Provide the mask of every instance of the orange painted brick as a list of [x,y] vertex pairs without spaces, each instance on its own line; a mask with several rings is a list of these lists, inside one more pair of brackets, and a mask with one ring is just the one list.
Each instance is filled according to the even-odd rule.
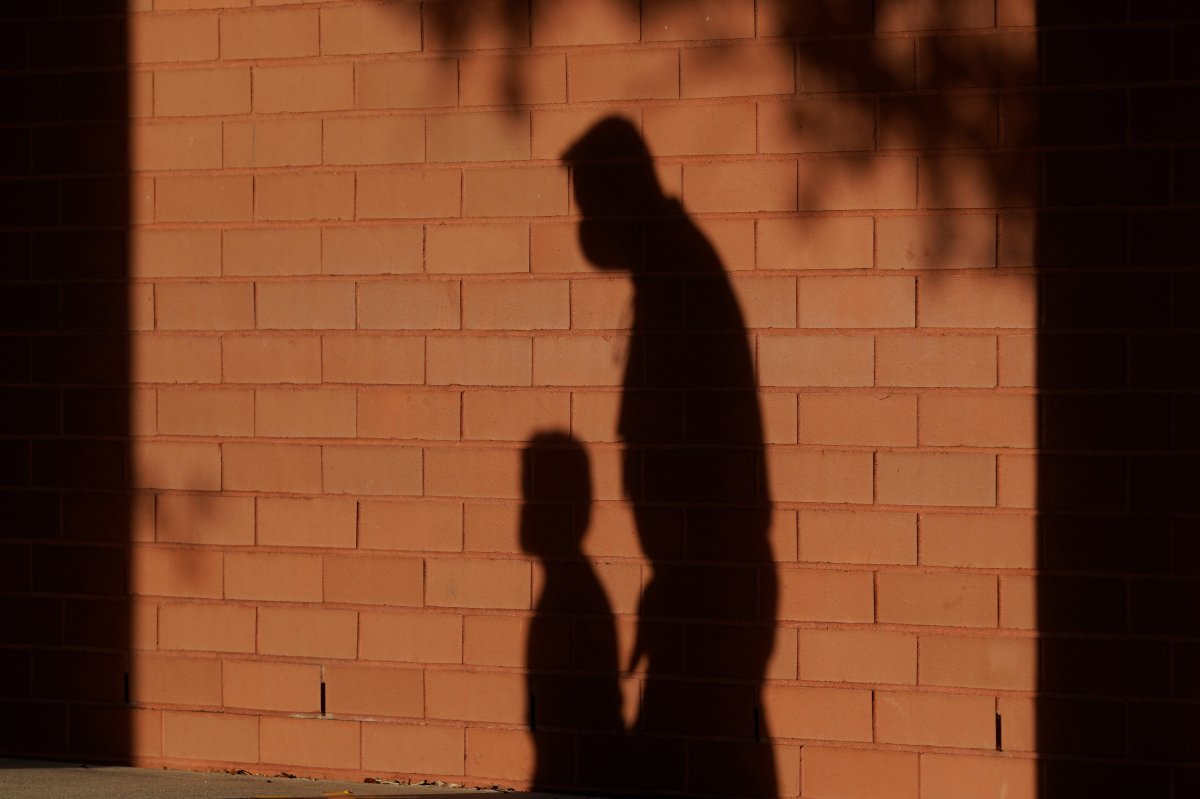
[[806,394],[799,397],[799,439],[800,443],[877,446],[915,446],[917,442],[917,397],[912,395]]
[[221,330],[252,329],[254,325],[255,309],[254,285],[247,283],[175,283],[158,285],[155,292],[155,320],[159,330]]
[[997,460],[997,503],[998,507],[1031,509],[1037,507],[1038,490],[1038,456],[1033,454],[1020,454],[1016,455],[998,455]]
[[275,607],[260,607],[258,611],[257,650],[259,654],[329,659],[354,659],[357,655],[357,614],[352,611],[334,610],[319,608]]
[[262,388],[255,391],[255,434],[261,437],[295,438],[310,437],[355,437],[356,395],[352,389],[310,388]]
[[625,356],[630,344],[629,338],[624,335],[608,336],[543,336],[534,339],[533,364],[533,384],[540,386],[620,386],[623,380]]
[[223,376],[226,382],[235,383],[315,383],[321,380],[321,339],[316,336],[269,336],[255,335],[223,338],[222,345]]
[[532,43],[535,47],[548,46],[630,43],[639,41],[640,35],[639,3],[634,0],[578,0],[567,5],[553,0],[534,0],[531,8],[532,26]]
[[324,555],[324,599],[326,603],[371,604],[398,606],[421,606],[423,599],[423,561],[418,558],[407,558],[374,554],[369,557],[357,555]]
[[372,500],[365,500],[360,503],[359,544],[362,549],[370,549],[462,552],[463,526],[463,510],[460,502],[395,502]]
[[917,635],[873,630],[827,629],[805,629],[799,631],[799,679],[833,682],[852,682],[876,684],[915,684],[917,680]]
[[468,665],[497,666],[521,668],[526,666],[526,642],[528,638],[529,619],[521,617],[488,615],[484,616],[465,616],[464,621],[464,645],[463,662]]
[[877,372],[878,386],[892,386],[992,387],[996,385],[996,338],[991,336],[925,336],[881,337],[876,340]]
[[356,521],[357,507],[354,500],[328,497],[312,498],[259,497],[256,501],[257,529],[257,543],[267,546],[326,547],[353,548],[356,544]]
[[681,87],[683,98],[725,97],[759,95],[790,94],[795,90],[795,66],[793,46],[774,43],[720,45],[713,47],[682,49],[680,59]]
[[360,438],[455,440],[459,439],[460,419],[460,401],[458,392],[438,391],[417,391],[401,389],[360,389],[357,394],[358,434]]
[[318,38],[319,22],[317,10],[290,9],[227,14],[221,15],[220,38],[221,56],[223,60],[285,58],[295,58],[318,55],[320,49]]
[[[526,55],[465,57],[460,60],[461,82],[461,101],[464,106],[505,105],[517,98],[522,104],[564,103],[567,98],[567,68],[566,55],[561,53],[540,53]],[[520,77],[515,88],[512,81],[514,75]]]
[[567,213],[567,171],[559,166],[531,166],[527,167],[501,167],[466,171],[463,180],[463,208],[465,216],[480,217],[543,216],[559,215]]
[[754,104],[738,103],[675,107],[669,106],[647,108],[643,112],[645,137],[652,153],[658,156],[683,155],[725,155],[754,153],[756,149],[755,138],[756,112]]
[[999,221],[998,230],[997,262],[999,266],[1006,267],[1032,266],[1039,262],[1038,249],[1038,228],[1037,219],[1034,215],[1026,213],[1002,214]]
[[776,615],[783,620],[871,623],[874,619],[872,573],[867,571],[843,571],[787,568],[779,570],[779,603]]
[[570,292],[568,280],[538,280],[534,281],[472,281],[464,284],[462,303],[464,329],[496,330],[566,329],[569,325],[570,309]]
[[374,53],[393,53],[419,51],[421,47],[421,11],[418,5],[376,3],[359,6],[322,8],[320,12],[321,40],[321,53],[325,55],[352,55]]
[[[986,756],[972,757],[957,755],[922,753],[921,758],[921,796],[930,799],[951,799],[964,796],[1001,796],[1016,799],[1033,799],[1041,795],[1039,762],[1033,759],[998,756]],[[1005,727],[1005,749],[1008,749],[1008,731]]]
[[259,175],[255,181],[255,214],[258,219],[271,220],[353,219],[355,211],[355,175],[348,173],[302,174]]
[[218,444],[162,441],[143,441],[130,446],[131,485],[140,488],[155,488],[203,491],[219,490],[222,486],[220,472],[220,449]]
[[519,452],[514,449],[427,449],[425,462],[426,472],[425,491],[427,495],[453,497],[515,498],[521,494],[519,460]]
[[916,315],[916,287],[914,279],[901,277],[807,277],[799,279],[799,321],[802,328],[851,328],[914,327]]
[[886,512],[800,510],[799,515],[799,556],[802,561],[836,563],[893,564],[915,564],[917,560],[917,522],[915,514]]
[[515,673],[448,671],[439,670],[426,672],[426,716],[431,719],[516,724],[525,723],[527,685],[525,676]]
[[798,560],[797,524],[797,515],[795,511],[777,509],[772,510],[770,527],[768,531],[774,559],[778,562],[794,562]]
[[315,446],[256,443],[230,443],[223,446],[223,487],[228,490],[243,490],[288,493],[319,493],[321,489],[321,447]]
[[323,282],[258,283],[255,291],[257,319],[258,329],[353,329],[355,325],[355,284],[351,282]]
[[764,153],[796,153],[850,151],[869,151],[875,149],[875,104],[873,100],[839,99],[814,99],[782,103],[765,103],[760,106],[758,139],[760,151]]
[[[411,717],[421,718],[423,714],[423,675],[420,669],[378,668],[365,667],[354,664],[333,664],[325,667],[327,711],[336,715]],[[364,768],[375,768],[365,754],[370,736],[364,735]],[[369,728],[377,728],[383,725],[368,725]]]
[[795,280],[789,277],[738,276],[731,279],[732,288],[743,315],[745,326],[749,329],[776,328],[794,328],[796,324],[797,305],[796,301]]
[[679,53],[673,49],[655,49],[641,51],[573,52],[568,57],[569,95],[571,102],[661,99],[679,98]]
[[254,763],[259,762],[258,720],[257,716],[204,712],[165,711],[162,715],[163,756],[182,760]]
[[533,431],[540,428],[569,429],[571,416],[571,397],[568,393],[544,392],[466,391],[463,395],[463,417],[462,426],[464,439],[491,441],[522,441],[528,439]]
[[927,95],[891,97],[881,100],[879,114],[879,149],[919,149],[994,146],[998,143],[999,117],[999,104],[995,95],[940,95]]
[[313,602],[321,600],[322,558],[316,555],[253,551],[227,553],[225,559],[225,597],[229,599],[253,599],[273,601]]
[[529,112],[507,110],[428,115],[426,119],[428,146],[427,161],[432,162],[511,161],[529,160],[531,141]]
[[922,444],[931,446],[1036,447],[1038,438],[1036,398],[1029,396],[987,394],[983,395],[939,394],[923,395],[920,400],[920,432]]
[[420,448],[392,446],[324,446],[323,451],[323,486],[326,493],[338,494],[343,493],[373,495],[420,495],[422,490],[422,458]]
[[264,119],[251,122],[225,122],[224,127],[224,167],[274,167],[319,165],[322,161],[322,130],[321,121],[317,119],[290,119],[268,120]]
[[984,454],[918,453],[882,452],[878,454],[878,502],[885,504],[972,506],[993,507],[996,503],[996,463],[993,455]]
[[144,119],[154,116],[153,103],[154,99],[153,80],[153,72],[148,71],[128,72],[128,81],[127,112],[130,119]]
[[326,274],[353,275],[382,274],[405,274],[418,273],[422,270],[424,231],[420,225],[387,227],[331,227],[322,231],[322,271]]
[[223,270],[226,275],[284,276],[320,274],[321,269],[321,232],[314,228],[297,228],[293,229],[266,229],[226,230],[223,236]]
[[426,282],[396,281],[392,282],[365,282],[357,285],[358,325],[360,329],[426,330],[460,328],[460,284],[456,281],[430,281]]
[[398,61],[368,61],[356,65],[356,107],[372,109],[383,108],[399,108],[408,109],[455,106],[458,101],[458,63],[456,58]]
[[215,69],[161,70],[154,72],[154,101],[155,115],[160,117],[179,116],[212,116],[242,114],[249,113],[251,109],[251,70],[244,67],[224,67]]
[[1037,385],[1037,337],[1032,335],[1004,335],[998,337],[998,363],[999,385],[1007,387],[1031,387]]
[[515,4],[502,0],[450,0],[428,8],[423,16],[425,50],[489,50],[529,46],[529,23],[528,4]]
[[426,256],[426,270],[431,273],[470,274],[528,272],[530,260],[529,239],[529,226],[522,223],[505,224],[467,224],[430,226],[427,230]]
[[513,504],[499,505],[465,503],[464,508],[463,529],[464,551],[519,554],[525,551],[520,542],[520,506]]
[[885,795],[894,799],[919,799],[919,777],[918,754],[914,752],[883,751],[805,746],[803,750],[802,787],[804,796],[844,797],[848,799],[862,799]]
[[219,550],[152,546],[134,548],[130,561],[130,593],[135,595],[195,598],[220,598],[222,594],[222,583],[223,556]]
[[237,660],[223,660],[222,668],[223,706],[229,708],[235,708],[292,712],[317,712],[320,707],[321,666],[317,665]]
[[1035,691],[1038,684],[1038,648],[1036,639],[1028,638],[922,635],[920,643],[920,682],[924,685],[1004,690]]
[[128,16],[129,63],[202,61],[215,60],[218,56],[218,17],[213,14],[137,15]]
[[221,343],[218,338],[206,336],[181,336],[135,335],[130,337],[132,382],[165,383],[215,383],[221,380]]
[[135,176],[129,181],[130,187],[130,222],[135,225],[148,224],[161,220],[156,220],[155,190],[156,178]]
[[914,745],[995,749],[995,737],[994,702],[993,697],[880,691],[876,693],[876,735],[880,742]]
[[189,650],[205,652],[230,652],[251,653],[255,652],[255,611],[252,607],[224,604],[171,603],[160,605],[158,617],[158,647],[163,650]]
[[1037,586],[1037,578],[1025,576],[1001,576],[1000,581],[1000,627],[1005,628],[1033,630],[1038,629],[1039,608]]
[[532,344],[529,338],[443,338],[431,337],[427,343],[428,371],[427,382],[431,385],[458,385],[507,386],[530,385],[532,368]]
[[363,768],[384,772],[457,776],[464,774],[465,754],[465,729],[457,726],[363,724]]
[[971,568],[1037,568],[1037,528],[1036,517],[1031,515],[938,514],[922,514],[920,526],[920,541],[921,563],[926,565]]
[[651,0],[643,4],[642,33],[644,41],[674,41],[716,39],[753,38],[755,34],[754,3],[750,0],[704,0],[680,6],[667,0]]
[[771,710],[768,722],[774,735],[786,738],[798,738],[814,740],[870,742],[872,738],[871,692],[867,690],[770,685],[763,690],[763,704]]
[[799,165],[799,210],[909,209],[916,207],[917,193],[917,175],[916,160],[910,157],[884,157],[848,155],[802,161]]
[[723,219],[707,217],[695,220],[702,233],[716,250],[718,258],[722,263],[727,271],[746,271],[754,269],[755,261],[755,244],[754,221],[750,219]]
[[757,161],[753,162],[689,163],[684,166],[685,194],[684,198],[687,208],[696,212],[795,211],[797,199],[795,161]]
[[1038,305],[1036,279],[1026,276],[968,275],[953,275],[920,280],[920,327],[996,328],[1005,327],[1033,329],[1037,326]]
[[615,109],[607,106],[599,107],[582,106],[559,109],[540,109],[532,111],[532,157],[536,159],[559,159],[578,139],[599,122],[610,117],[618,117],[628,122],[636,129],[641,129],[641,109],[635,107]]
[[254,111],[259,113],[308,112],[342,110],[354,107],[355,68],[350,64],[306,64],[294,66],[255,66],[254,71]]
[[483,727],[466,727],[466,762],[467,774],[486,776],[492,779],[517,781],[526,780],[536,771],[536,745],[529,733],[523,730],[513,730]]
[[165,704],[221,706],[221,662],[215,658],[167,656],[147,653],[130,657],[130,700],[138,704]]
[[877,598],[877,617],[879,622],[939,626],[994,627],[997,622],[997,585],[995,576],[975,574],[923,573],[898,573],[882,572],[878,575]]
[[182,435],[248,436],[254,433],[254,395],[251,389],[204,388],[196,387],[184,389],[159,389],[157,400],[157,430],[163,434]]
[[130,277],[203,277],[216,276],[221,273],[221,235],[219,231],[205,230],[139,230],[130,232],[131,250]]
[[422,613],[390,613],[365,611],[360,614],[360,659],[412,663],[462,663],[462,617],[454,614]]
[[262,717],[260,724],[260,758],[262,762],[282,764],[303,763],[311,767],[352,770],[360,768],[360,726],[358,722],[310,718]]
[[797,442],[797,405],[796,396],[790,393],[772,393],[759,394],[760,406],[763,417],[764,441],[769,444],[791,444]]
[[926,209],[1020,207],[1032,205],[1037,202],[1040,171],[1040,161],[1032,156],[947,154],[921,157],[919,161],[920,185],[919,207]]
[[210,222],[247,221],[251,219],[253,204],[253,178],[245,175],[220,175],[216,176],[168,176],[155,178],[156,215],[159,222]]
[[757,221],[757,267],[761,269],[867,269],[873,265],[873,225],[871,217],[836,217],[832,218],[797,218],[763,219]]
[[222,164],[222,137],[220,122],[189,121],[148,124],[133,126],[130,131],[131,149],[130,157],[135,170],[219,169]]
[[877,220],[878,267],[888,269],[949,269],[990,268],[996,266],[996,219],[992,214],[968,215],[905,217],[882,217]]
[[326,336],[322,343],[324,381],[331,383],[407,384],[421,383],[424,377],[425,363],[424,351],[425,343],[421,337],[389,336],[375,336],[367,338],[356,336]]
[[531,570],[529,562],[509,560],[452,559],[430,559],[426,564],[426,603],[431,606],[500,609],[526,609],[530,608]]
[[253,545],[255,541],[254,499],[247,497],[233,497],[202,494],[163,494],[156,498],[156,540],[160,542],[217,545]]
[[419,115],[333,118],[324,120],[323,157],[326,164],[347,165],[420,163],[425,160],[426,125],[424,117]]
[[837,387],[870,386],[874,383],[874,341],[870,335],[788,335],[784,336],[759,336],[759,379],[763,386],[812,387]]
[[151,601],[139,600],[135,598],[130,600],[128,619],[130,634],[130,645],[132,650],[148,650],[160,648],[158,633],[158,604]]
[[621,440],[618,429],[621,399],[621,393],[617,391],[575,391],[572,396],[572,434],[581,441],[613,443]]
[[940,8],[936,4],[917,0],[902,0],[881,9],[876,19],[876,30],[889,32],[935,30],[966,28],[991,28],[995,23],[995,5],[991,0],[967,0],[947,9]]
[[1037,751],[1037,722],[1038,712],[1036,696],[998,696],[997,701],[997,713],[1002,717],[1003,731],[1003,743],[1005,751],[1032,752]]
[[364,172],[358,176],[356,210],[358,219],[455,217],[460,215],[461,197],[461,175],[458,169],[439,169],[435,170],[408,170],[392,172]]

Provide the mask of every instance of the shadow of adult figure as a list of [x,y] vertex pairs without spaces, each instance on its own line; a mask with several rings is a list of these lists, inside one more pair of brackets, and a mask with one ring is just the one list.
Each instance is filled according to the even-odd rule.
[[571,167],[575,201],[582,216],[579,232],[583,252],[598,270],[626,272],[633,285],[633,321],[619,414],[624,491],[632,507],[640,545],[651,566],[638,608],[637,634],[629,669],[644,668],[644,685],[635,729],[619,741],[599,739],[579,746],[580,779],[610,789],[724,793],[748,796],[776,796],[774,761],[761,714],[760,693],[773,642],[777,586],[768,533],[770,520],[762,426],[750,340],[732,286],[714,249],[676,200],[662,192],[650,153],[637,130],[623,118],[611,117],[596,124],[564,153],[563,161]]

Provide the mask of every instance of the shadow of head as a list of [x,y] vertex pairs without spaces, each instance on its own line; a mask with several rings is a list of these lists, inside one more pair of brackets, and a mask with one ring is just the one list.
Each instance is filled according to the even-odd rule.
[[522,481],[525,497],[520,533],[522,549],[540,556],[559,555],[577,548],[576,530],[586,530],[589,521],[592,486],[588,456],[582,443],[564,431],[543,431],[535,434],[527,443],[522,456]]

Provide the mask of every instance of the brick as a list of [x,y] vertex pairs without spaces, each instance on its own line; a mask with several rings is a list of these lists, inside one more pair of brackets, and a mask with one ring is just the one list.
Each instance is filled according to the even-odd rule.
[[996,267],[996,221],[994,215],[960,215],[956,216],[884,217],[877,219],[878,267],[884,269],[982,269]]
[[982,28],[992,28],[995,23],[995,5],[992,1],[968,0],[949,9],[938,8],[933,4],[916,0],[905,0],[890,5],[880,12],[876,20],[876,30],[890,32]]
[[568,281],[539,280],[535,281],[470,281],[463,285],[463,322],[466,329],[503,330],[566,329],[569,325],[569,285]]
[[764,103],[760,106],[758,144],[762,153],[800,153],[875,150],[875,102],[867,100],[838,98],[834,99],[815,99],[781,103]]
[[1039,493],[1038,456],[1030,455],[998,455],[997,460],[997,477],[999,485],[997,491],[997,506],[1007,508],[1036,508]]
[[191,169],[216,169],[222,166],[222,138],[220,122],[207,122],[186,121],[178,122],[138,125],[131,128],[131,159],[135,171],[148,171]]
[[921,397],[920,418],[921,444],[933,446],[1015,447],[1036,447],[1038,440],[1038,418],[1036,401],[1033,397],[1016,395],[967,395],[938,393]]
[[684,48],[680,54],[681,96],[687,98],[729,97],[738,96],[790,94],[796,90],[794,53],[791,44],[758,43],[754,44],[732,44],[698,48]]
[[221,379],[221,343],[218,338],[206,336],[181,336],[138,335],[130,337],[131,364],[132,382],[157,383],[215,383]]
[[307,437],[355,437],[356,404],[355,391],[348,389],[305,388],[289,389],[262,388],[255,392],[255,433],[260,437],[302,438]]
[[416,384],[423,382],[425,369],[424,340],[418,337],[390,336],[354,337],[325,337],[322,342],[324,381],[330,383],[406,384]]
[[1038,629],[1039,608],[1037,584],[1037,578],[1024,576],[1005,576],[1000,578],[1000,627],[1033,630]]
[[462,617],[454,614],[422,613],[389,613],[364,611],[360,616],[360,659],[392,661],[407,663],[462,663]]
[[158,222],[210,222],[247,221],[251,219],[253,206],[253,184],[251,176],[197,176],[159,177],[155,179],[156,213]]
[[839,741],[854,741],[867,742],[872,740],[871,692],[867,690],[768,685],[763,691],[763,704],[772,709],[772,726],[774,734],[781,737]]
[[223,127],[224,131],[223,143],[224,163],[225,168],[250,167],[268,167],[313,166],[322,163],[322,121],[315,119],[290,119],[268,120],[264,119],[251,122],[226,122]]
[[324,555],[324,602],[329,603],[366,604],[415,607],[423,605],[423,561],[418,558],[406,558],[374,554],[369,557],[358,555]]
[[489,616],[465,616],[464,621],[464,651],[463,662],[468,665],[499,666],[521,668],[526,666],[526,643],[530,624],[529,619],[520,617],[487,615]]
[[181,116],[212,116],[245,114],[251,111],[251,76],[249,67],[225,67],[215,69],[161,70],[154,73],[154,101],[155,115],[160,117]]
[[250,607],[220,604],[171,603],[162,605],[159,609],[158,620],[158,645],[161,650],[191,650],[205,652],[230,652],[251,653],[255,651],[255,610]]
[[1038,684],[1038,661],[1037,640],[1030,638],[1008,638],[961,636],[922,635],[920,649],[920,681],[924,685],[1004,690],[1035,691]]
[[567,210],[567,170],[557,166],[530,166],[526,167],[504,167],[470,170],[463,176],[463,211],[465,216],[475,217],[549,216],[566,214]]
[[319,274],[321,270],[321,232],[313,227],[292,229],[270,229],[226,230],[223,236],[223,269],[225,275],[286,276]]
[[792,568],[779,570],[779,601],[776,613],[778,618],[791,621],[811,621],[871,623],[874,619],[874,603],[872,573],[867,571],[842,571]]
[[432,391],[417,391],[402,389],[360,389],[358,393],[358,436],[364,438],[458,440],[460,427],[459,396],[458,392]]
[[[481,727],[467,727],[467,772],[471,774],[488,775],[490,779],[507,780],[522,780],[537,772],[538,752],[544,751],[548,741],[557,740],[549,737],[538,738],[523,730],[512,730]],[[557,760],[565,757],[573,765],[573,749],[561,745],[555,748]],[[563,750],[561,754],[557,754],[559,747]]]
[[1008,387],[1030,387],[1037,384],[1037,337],[1030,335],[1007,335],[998,337],[998,385]]
[[352,282],[272,283],[257,284],[256,293],[257,326],[261,329],[353,329],[355,325],[355,286]]
[[259,497],[256,501],[257,527],[257,543],[266,546],[293,547],[327,547],[352,548],[356,546],[357,505],[354,500],[328,497],[312,498]]
[[222,330],[253,329],[255,313],[254,285],[247,283],[178,283],[158,285],[155,292],[155,318],[159,330]]
[[[461,102],[463,106],[506,105],[515,99],[523,104],[565,103],[567,98],[567,68],[566,55],[561,53],[540,53],[524,55],[464,57],[460,59]],[[521,76],[514,88],[513,75]]]
[[527,338],[431,338],[427,341],[428,365],[427,383],[431,385],[530,386],[532,369],[532,342]]
[[993,387],[996,383],[996,338],[989,336],[925,336],[910,337],[879,337],[876,342],[878,386],[892,386]]
[[159,389],[157,406],[158,432],[170,435],[230,436],[253,436],[254,424],[254,396],[252,390],[196,387],[184,389]]
[[225,560],[225,597],[237,599],[260,599],[274,601],[319,601],[321,597],[322,565],[321,557],[316,555],[260,552],[238,552],[227,554]]
[[399,116],[334,118],[324,120],[323,139],[323,158],[325,164],[348,165],[419,163],[425,162],[426,146],[426,121],[420,114]]
[[990,697],[962,695],[947,695],[881,691],[876,694],[876,737],[880,742],[943,747],[995,748],[994,700]]
[[349,55],[421,51],[421,29],[420,6],[376,3],[362,6],[322,8],[320,12],[321,39],[320,47],[322,55]]
[[130,15],[129,20],[129,62],[135,64],[142,63],[200,61],[215,60],[218,56],[218,17],[212,14],[175,14],[171,15]]
[[877,618],[879,622],[939,626],[995,627],[997,620],[997,599],[996,578],[990,575],[930,573],[893,573],[881,572],[878,576]]
[[[806,42],[805,46],[797,49],[797,66],[796,89],[801,92],[892,91],[915,88],[916,82],[916,63],[914,38],[868,37],[860,40],[846,39]],[[868,62],[874,65],[869,71],[855,66]]]
[[130,560],[130,593],[134,595],[194,598],[220,598],[222,594],[222,553],[216,550],[170,547],[145,546],[135,549]]
[[1037,83],[1039,74],[1038,35],[1032,31],[998,33],[994,35],[966,35],[923,37],[917,39],[918,61],[920,65],[919,84],[921,88],[950,87],[1027,85]]
[[428,146],[427,161],[431,163],[442,162],[509,161],[529,160],[531,141],[529,111],[502,111],[461,112],[452,114],[433,114],[426,118]]
[[383,275],[419,273],[422,269],[424,238],[424,229],[419,225],[380,227],[333,227],[323,230],[321,240],[321,253],[322,271],[326,274],[349,275]]
[[670,99],[679,97],[679,55],[675,49],[598,52],[579,52],[568,55],[569,95],[571,102],[626,100]]
[[628,329],[631,321],[630,315],[634,294],[633,282],[621,280],[602,279],[598,280],[576,280],[571,282],[570,298],[571,302],[571,329],[600,330],[613,330]]
[[463,510],[461,502],[433,502],[405,503],[365,500],[360,503],[359,535],[361,548],[369,549],[458,552],[462,551],[463,529]]
[[659,157],[678,155],[718,155],[751,154],[756,151],[755,133],[756,121],[755,105],[747,103],[674,107],[664,106],[643,109],[644,133],[650,151]]
[[1037,202],[1040,171],[1038,161],[1030,156],[957,154],[949,155],[925,156],[919,159],[919,179],[921,188],[918,207],[930,209],[965,208],[1025,207]]
[[130,277],[205,277],[216,276],[221,273],[221,235],[219,231],[199,230],[140,230],[130,232],[131,248]]
[[1036,281],[1027,276],[955,275],[922,280],[920,286],[920,327],[997,328],[1020,328],[1031,329],[1036,327],[1038,309]]
[[833,563],[892,564],[917,564],[917,531],[915,514],[886,512],[832,511],[802,510],[799,514],[799,556],[802,561]]
[[807,277],[799,279],[799,321],[802,328],[847,328],[914,327],[916,314],[916,286],[913,278],[871,277]]
[[886,795],[895,799],[917,799],[919,795],[919,777],[918,754],[914,752],[884,751],[805,746],[803,750],[802,795],[840,797],[855,799]]
[[921,523],[921,561],[923,565],[969,568],[1035,568],[1038,562],[1037,545],[1037,526],[1035,517],[1024,515],[939,514],[922,514]]
[[610,107],[585,107],[554,109],[537,109],[532,112],[532,158],[537,159],[560,159],[573,144],[601,121],[613,117],[624,120],[637,129],[641,129],[641,108],[614,109]]
[[783,328],[794,328],[796,324],[797,305],[795,301],[795,281],[791,278],[752,276],[738,276],[731,279],[731,287],[744,318],[746,329]]
[[515,499],[521,496],[519,454],[515,449],[427,449],[425,462],[426,474],[425,495],[448,497],[477,497],[507,499]]
[[396,773],[415,773],[448,776],[464,775],[465,753],[465,730],[460,727],[427,725],[409,726],[365,724],[363,728],[363,768]]
[[321,489],[321,450],[319,446],[255,443],[230,443],[223,446],[223,487],[227,490],[242,490],[287,493],[319,493]]
[[434,170],[409,170],[393,172],[364,172],[358,176],[356,207],[357,219],[456,217],[460,215],[461,197],[461,175],[458,169],[438,169]]
[[993,507],[996,502],[996,465],[994,456],[985,454],[916,453],[887,452],[878,454],[878,501],[883,504],[970,506]]
[[131,474],[131,485],[140,488],[158,488],[200,491],[218,490],[222,487],[220,473],[220,449],[217,444],[161,441],[143,441],[132,446],[130,450]]
[[[923,149],[994,146],[998,144],[999,118],[999,105],[995,96],[963,95],[928,95],[887,98],[880,103],[878,137],[880,149]],[[1006,124],[1013,124],[1006,111]]]
[[872,267],[874,227],[871,217],[837,217],[833,218],[797,218],[763,219],[757,221],[757,268],[764,269],[866,269]]
[[365,495],[420,495],[422,491],[422,461],[420,449],[411,447],[385,446],[324,446],[323,451],[323,486],[326,493],[347,493]]
[[437,559],[427,561],[426,603],[431,606],[501,609],[530,609],[531,574],[530,563],[521,561],[465,559],[457,560]]
[[797,201],[795,163],[791,161],[758,161],[754,162],[690,163],[683,166],[686,185],[684,200],[687,207],[695,212],[795,211]]
[[[372,668],[351,664],[336,664],[325,666],[327,709],[331,714],[378,717],[382,716],[419,718],[423,716],[423,675],[419,669]],[[364,769],[379,768],[374,762],[378,757],[372,758],[366,753],[372,748],[369,742],[373,740],[366,730],[380,728],[384,725],[367,725],[364,729]]]
[[259,176],[255,180],[255,216],[261,220],[276,220],[353,219],[355,212],[355,179],[352,173],[321,173],[317,174],[284,174]]
[[162,704],[219,706],[221,702],[221,662],[214,658],[198,658],[144,654],[140,654],[131,658],[130,667],[130,701],[140,704]]
[[545,336],[534,339],[533,366],[533,384],[540,386],[622,386],[624,366],[631,340],[625,335],[611,336]]
[[759,341],[759,380],[763,386],[831,387],[870,386],[874,381],[874,341],[870,335],[789,335],[785,336],[760,336]]
[[866,503],[872,502],[872,459],[870,453],[858,452],[777,450],[771,462],[771,495],[776,501],[797,502]]
[[917,397],[912,395],[806,394],[799,397],[799,442],[807,444],[823,444],[877,446],[915,446],[917,442]]
[[563,4],[549,0],[534,0],[531,11],[532,25],[531,35],[533,47],[629,43],[638,42],[640,37],[640,23],[639,4],[633,0],[618,0],[612,3],[601,0],[582,0],[569,4]]
[[517,724],[525,723],[526,701],[526,677],[515,673],[448,671],[426,672],[426,717],[432,719]]
[[1036,760],[997,756],[970,757],[961,755],[921,754],[921,796],[931,799],[948,799],[965,795],[990,796],[1033,797],[1038,795],[1041,782],[1039,765]]
[[254,109],[256,113],[309,112],[344,110],[354,107],[355,70],[352,64],[306,64],[294,66],[254,66]]
[[231,383],[315,383],[321,380],[321,347],[320,338],[316,336],[257,336],[226,337],[222,342],[223,373],[225,381]]
[[319,665],[233,660],[224,660],[222,666],[223,706],[229,708],[311,713],[320,710],[320,694],[321,670]]
[[571,396],[566,393],[538,391],[534,392],[468,391],[463,394],[463,417],[462,426],[464,439],[491,441],[524,441],[538,428],[566,429],[570,428],[571,408]]
[[528,4],[515,4],[502,0],[451,0],[424,9],[424,33],[426,50],[478,50],[522,48],[530,46]]
[[156,540],[160,542],[212,545],[253,545],[255,541],[254,502],[253,498],[189,494],[183,495],[164,494],[156,498]]
[[260,723],[261,749],[261,762],[282,764],[305,763],[312,767],[350,770],[360,768],[360,724],[356,722],[311,718],[263,717]]
[[874,684],[901,684],[914,685],[917,680],[917,636],[904,633],[873,630],[827,629],[809,629],[799,631],[799,679],[832,682],[852,682]]
[[295,58],[318,55],[319,50],[318,31],[319,27],[318,14],[315,10],[297,9],[289,10],[256,11],[247,13],[221,15],[220,54],[223,60],[285,58]]
[[162,741],[164,757],[184,760],[259,763],[258,718],[254,716],[204,712],[164,711],[162,715]]
[[802,161],[799,165],[799,210],[824,210],[909,209],[917,207],[917,166],[915,158],[898,156],[886,157],[847,155]]
[[398,108],[409,109],[456,106],[458,102],[458,61],[452,58],[442,59],[435,58],[409,61],[375,61],[359,63],[356,67],[356,85],[355,104],[357,108]]
[[426,256],[426,269],[429,273],[450,274],[527,273],[530,265],[529,225],[521,223],[501,224],[468,224],[431,226],[427,229]]
[[668,0],[652,0],[644,4],[642,22],[642,36],[644,41],[674,41],[745,38],[753,38],[755,34],[754,3],[750,0],[735,0],[731,2],[720,2],[709,0],[678,6]]
[[460,284],[456,281],[431,281],[425,282],[395,281],[391,282],[365,282],[358,284],[358,325],[360,329],[429,330],[460,328]]

